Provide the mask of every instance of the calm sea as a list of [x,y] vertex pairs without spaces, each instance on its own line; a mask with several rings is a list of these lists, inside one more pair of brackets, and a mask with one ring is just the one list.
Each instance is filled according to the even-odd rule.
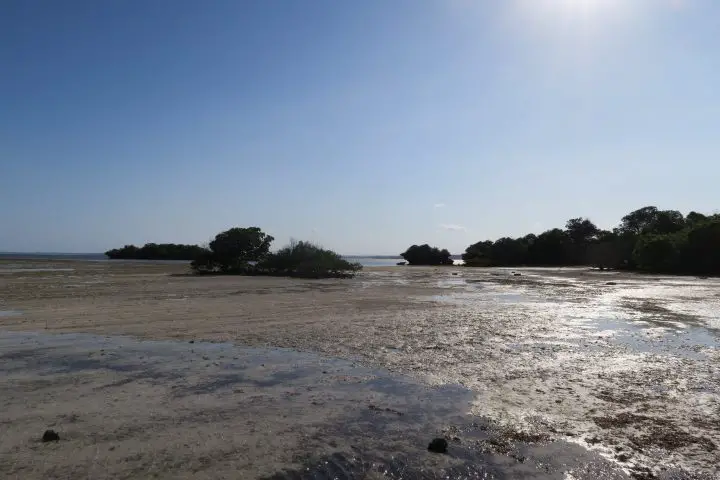
[[103,253],[79,253],[75,254],[61,253],[33,253],[11,252],[0,252],[0,260],[5,259],[15,259],[38,260],[74,260],[97,261],[108,261],[108,259]]

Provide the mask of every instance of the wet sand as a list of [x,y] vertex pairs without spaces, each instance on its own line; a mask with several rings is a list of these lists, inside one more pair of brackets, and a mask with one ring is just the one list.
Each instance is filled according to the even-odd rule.
[[[663,478],[717,478],[720,474],[720,356],[717,349],[720,318],[720,281],[709,279],[640,276],[569,269],[519,269],[520,277],[505,269],[425,268],[370,268],[355,279],[314,281],[268,278],[184,276],[185,266],[89,262],[0,262],[0,382],[0,475],[11,478],[137,477],[190,478],[269,477],[286,470],[333,478],[321,469],[342,469],[358,478],[372,478],[384,470],[392,478],[479,477],[481,471],[505,479],[527,473],[529,478]],[[424,451],[430,438],[440,435],[450,439],[451,455],[437,456]],[[55,445],[36,442],[43,430],[54,425],[67,438]]]

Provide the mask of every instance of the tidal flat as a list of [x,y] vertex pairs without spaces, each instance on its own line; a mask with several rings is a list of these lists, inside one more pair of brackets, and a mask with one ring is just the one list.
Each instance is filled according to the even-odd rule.
[[[582,269],[477,269],[458,267],[368,267],[354,279],[310,280],[258,277],[187,275],[187,265],[134,262],[45,261],[36,259],[0,261],[0,470],[1,478],[706,478],[720,478],[720,280],[640,275]],[[447,455],[427,452],[428,442],[438,436],[450,442]],[[45,429],[58,431],[59,442],[41,443]]]

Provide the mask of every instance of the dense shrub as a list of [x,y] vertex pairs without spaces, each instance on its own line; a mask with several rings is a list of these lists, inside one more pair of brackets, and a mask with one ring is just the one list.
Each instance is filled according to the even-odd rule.
[[413,245],[400,255],[411,265],[451,265],[454,263],[448,250],[444,249],[441,250],[435,247],[432,247],[427,244],[422,245]]
[[258,263],[256,267],[259,273],[263,274],[310,278],[343,277],[351,276],[362,268],[359,263],[352,263],[344,259],[338,254],[309,242],[299,241],[292,241],[289,245],[269,255],[262,261]]
[[646,271],[657,272],[672,272],[681,270],[681,243],[676,241],[675,235],[644,235],[639,237],[633,253],[633,258],[638,269]]
[[229,274],[286,276],[311,278],[348,277],[353,275],[362,268],[359,264],[348,262],[336,253],[308,242],[296,241],[274,253],[269,252],[273,238],[256,227],[234,228],[218,234],[210,244],[210,248],[192,262],[190,267],[198,274],[220,273]]
[[205,261],[210,263],[215,268],[225,273],[246,273],[251,270],[254,264],[263,260],[269,254],[270,246],[274,238],[257,227],[239,228],[235,227],[219,233],[209,244],[211,254],[206,257]]

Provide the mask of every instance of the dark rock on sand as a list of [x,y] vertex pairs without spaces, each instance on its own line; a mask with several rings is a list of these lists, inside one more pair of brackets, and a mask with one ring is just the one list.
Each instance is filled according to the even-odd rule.
[[447,453],[448,442],[443,438],[435,438],[429,443],[428,450],[435,453]]
[[60,439],[59,434],[53,430],[50,429],[45,431],[42,437],[42,441],[44,442],[59,441]]

